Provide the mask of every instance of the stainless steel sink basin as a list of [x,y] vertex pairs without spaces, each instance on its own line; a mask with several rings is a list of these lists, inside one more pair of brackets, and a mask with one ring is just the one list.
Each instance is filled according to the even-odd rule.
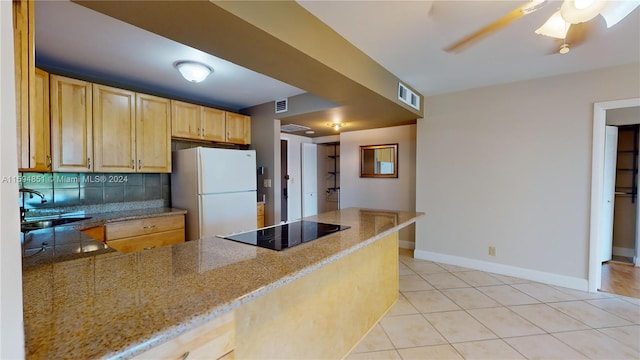
[[24,232],[42,229],[48,228],[71,223],[83,220],[90,219],[90,217],[67,217],[65,218],[60,218],[44,220],[23,222],[21,225],[21,230]]

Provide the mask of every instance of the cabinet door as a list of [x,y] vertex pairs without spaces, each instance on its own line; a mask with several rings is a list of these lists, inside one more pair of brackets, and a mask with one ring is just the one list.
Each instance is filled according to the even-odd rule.
[[171,172],[171,109],[170,100],[145,94],[138,93],[136,96],[136,146],[137,162],[136,166],[138,172],[158,173],[165,172]]
[[50,171],[52,166],[50,141],[51,137],[50,128],[49,97],[49,74],[41,69],[35,69],[34,83],[30,101],[29,132],[29,143],[30,171],[39,171],[43,172]]
[[212,108],[203,107],[202,114],[202,139],[211,141],[224,142],[226,141],[225,132],[225,113],[224,111]]
[[97,84],[93,84],[93,114],[95,171],[102,172],[135,172],[136,155],[135,150],[135,93],[130,91]]
[[15,80],[16,100],[18,162],[18,167],[22,168],[26,168],[30,167],[29,160],[29,90],[32,84],[35,65],[34,60],[33,42],[34,38],[34,1],[16,0],[12,1],[13,19],[14,45]]
[[50,94],[53,170],[62,172],[66,171],[77,172],[93,172],[92,162],[93,151],[92,136],[92,123],[91,119],[92,109],[92,94],[91,83],[55,75],[50,76]]
[[171,100],[172,118],[171,116],[172,125],[171,136],[176,137],[190,139],[199,139],[201,132],[200,126],[201,122],[201,106],[196,105],[173,100]]
[[251,140],[251,131],[250,124],[251,118],[248,116],[234,113],[226,112],[226,130],[227,132],[226,141],[230,143],[239,144],[250,144]]

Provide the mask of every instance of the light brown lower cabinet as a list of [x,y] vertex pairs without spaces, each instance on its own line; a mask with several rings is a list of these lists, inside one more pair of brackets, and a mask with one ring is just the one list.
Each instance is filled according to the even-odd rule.
[[259,228],[263,228],[264,226],[264,203],[258,203],[257,206],[257,227]]
[[165,216],[124,221],[109,223],[105,224],[105,239],[108,246],[121,252],[126,253],[152,249],[152,248],[180,243],[185,241],[184,215],[178,215]]
[[203,359],[220,359],[229,360],[234,359],[235,335],[235,329],[234,312],[229,312],[183,334],[145,352],[135,357],[136,360],[149,359],[184,359],[188,360]]
[[101,242],[105,242],[105,228],[103,225],[99,226],[98,226],[85,229],[81,230],[81,232]]

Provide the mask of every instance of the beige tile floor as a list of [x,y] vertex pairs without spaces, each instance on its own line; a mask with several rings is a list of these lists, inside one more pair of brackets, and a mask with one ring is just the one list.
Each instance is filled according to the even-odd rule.
[[640,359],[640,300],[606,293],[590,293],[443,264],[416,259],[400,254],[400,293],[397,303],[346,359],[589,359]]

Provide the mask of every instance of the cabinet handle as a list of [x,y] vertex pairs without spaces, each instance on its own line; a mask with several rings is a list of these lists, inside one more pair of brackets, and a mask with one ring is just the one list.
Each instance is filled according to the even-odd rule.
[[197,128],[197,135],[200,136],[201,136],[201,128]]
[[49,155],[47,155],[47,159],[48,163],[47,167],[50,168],[52,168],[52,157]]
[[135,169],[135,162],[132,158],[131,163],[131,169]]
[[205,134],[205,129],[203,128],[202,127],[200,136],[204,136]]
[[182,356],[180,360],[186,360],[188,357],[190,353],[188,351],[186,352],[182,355]]
[[151,225],[147,226],[144,226],[143,229],[152,229],[156,227],[155,225]]
[[[155,248],[155,246],[153,246],[149,247],[143,248],[143,250],[150,250]],[[186,356],[188,356],[188,353],[186,353]],[[183,359],[186,359],[186,357],[183,357]]]
[[91,160],[89,156],[87,159],[88,165],[88,169],[91,169]]
[[142,161],[140,158],[138,161],[138,169],[141,169],[142,167]]

